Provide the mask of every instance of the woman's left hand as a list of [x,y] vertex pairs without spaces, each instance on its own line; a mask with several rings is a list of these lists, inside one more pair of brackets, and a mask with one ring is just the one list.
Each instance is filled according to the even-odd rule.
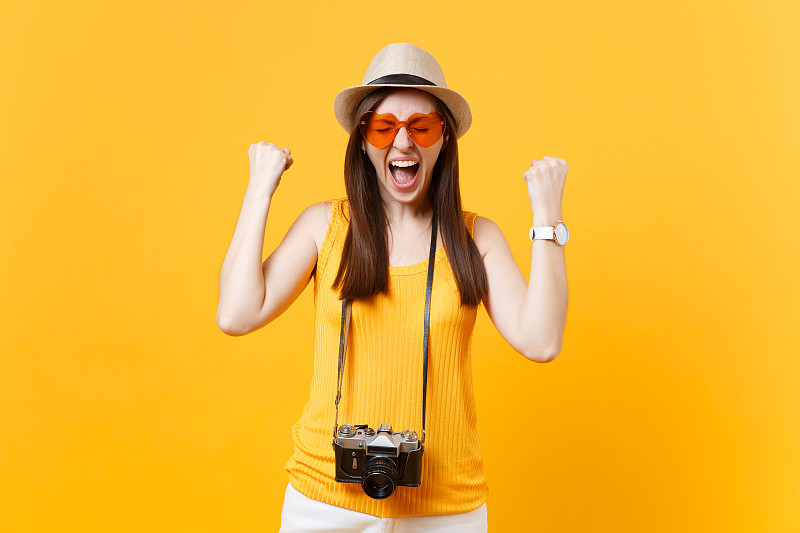
[[524,173],[523,178],[526,182],[534,218],[548,225],[562,219],[562,211],[563,193],[568,166],[565,160],[557,157],[546,156],[540,160],[534,159],[531,163],[531,167]]

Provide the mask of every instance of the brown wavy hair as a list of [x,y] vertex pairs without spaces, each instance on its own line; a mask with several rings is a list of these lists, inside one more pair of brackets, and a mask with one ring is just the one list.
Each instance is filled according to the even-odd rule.
[[[344,176],[350,214],[350,218],[338,272],[331,288],[339,290],[340,298],[367,299],[388,289],[389,257],[386,229],[388,225],[379,190],[376,171],[370,159],[361,149],[362,137],[357,123],[351,132],[345,155]],[[458,153],[455,131],[455,120],[446,105],[436,97],[436,109],[446,117],[446,140],[434,166],[428,194],[436,213],[444,247],[458,287],[462,305],[477,306],[488,294],[486,273],[479,251],[465,224],[460,195]],[[356,107],[353,115],[358,117],[375,106],[397,88],[379,88],[365,96]]]

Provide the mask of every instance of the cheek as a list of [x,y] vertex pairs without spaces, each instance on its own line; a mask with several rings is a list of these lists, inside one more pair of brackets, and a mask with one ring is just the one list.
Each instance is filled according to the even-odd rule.
[[424,155],[426,161],[426,165],[428,172],[428,174],[432,173],[432,170],[438,160],[438,158],[442,156],[441,147],[440,145],[438,148],[432,147],[428,149],[431,152]]
[[383,171],[383,165],[384,159],[381,153],[375,153],[369,150],[367,152],[369,159],[378,175],[380,176]]

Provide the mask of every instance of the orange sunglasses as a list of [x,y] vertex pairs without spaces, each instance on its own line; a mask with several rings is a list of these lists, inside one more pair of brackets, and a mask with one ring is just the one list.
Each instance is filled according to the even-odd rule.
[[378,114],[374,111],[369,111],[359,118],[359,128],[365,140],[375,147],[381,149],[390,145],[394,140],[401,127],[406,127],[409,137],[418,145],[426,148],[435,144],[443,135],[445,128],[445,118],[441,113],[434,111],[427,114],[417,113],[410,116],[407,121],[399,121],[392,113]]

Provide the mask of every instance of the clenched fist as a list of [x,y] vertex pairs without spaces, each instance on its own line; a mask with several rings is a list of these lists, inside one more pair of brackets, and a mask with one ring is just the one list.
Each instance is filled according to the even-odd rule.
[[281,148],[274,144],[261,141],[250,146],[248,150],[250,169],[249,182],[248,187],[270,197],[272,196],[280,183],[280,179],[284,171],[289,169],[293,162],[290,148]]
[[565,182],[568,166],[564,159],[549,156],[545,156],[543,160],[532,160],[531,167],[524,173],[523,178],[527,185],[532,210],[535,218],[539,218],[548,225],[561,219],[563,196]]

